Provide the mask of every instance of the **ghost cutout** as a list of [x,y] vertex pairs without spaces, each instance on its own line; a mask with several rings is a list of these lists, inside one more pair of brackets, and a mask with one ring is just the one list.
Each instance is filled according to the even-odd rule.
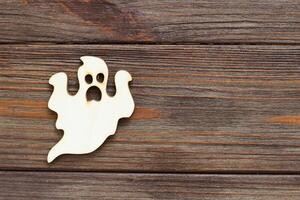
[[[103,144],[107,137],[114,134],[116,130],[119,118],[125,118],[130,117],[134,110],[134,102],[127,83],[133,79],[127,71],[121,70],[116,73],[115,78],[116,94],[112,97],[108,95],[106,91],[108,76],[108,69],[106,64],[101,58],[90,56],[81,57],[83,65],[79,67],[78,71],[79,89],[75,96],[70,96],[67,90],[67,75],[62,72],[54,74],[49,80],[49,83],[55,87],[48,103],[49,108],[57,113],[56,128],[64,130],[64,134],[60,141],[49,151],[47,159],[48,163],[52,162],[55,158],[63,154],[86,154],[94,151]],[[101,101],[94,100],[88,101],[85,94],[91,87],[97,88],[101,94]]]

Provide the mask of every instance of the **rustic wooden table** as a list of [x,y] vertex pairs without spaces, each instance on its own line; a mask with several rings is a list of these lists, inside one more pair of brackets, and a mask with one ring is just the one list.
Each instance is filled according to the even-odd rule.
[[[127,0],[58,0],[54,1],[38,0],[0,0],[0,171],[0,199],[194,199],[217,200],[232,199],[279,200],[300,199],[300,0],[224,0],[182,0],[178,1],[160,0],[131,1]],[[80,63],[79,57],[85,55],[99,56],[106,60],[110,70],[109,91],[114,92],[113,76],[118,69],[127,69],[135,79],[130,86],[137,106],[132,118],[121,121],[116,134],[95,152],[87,155],[64,155],[49,165],[46,161],[48,151],[60,138],[62,132],[55,129],[56,114],[47,108],[47,102],[52,91],[47,79],[54,73],[64,71],[70,76],[69,91],[74,94],[78,88],[76,73]]]

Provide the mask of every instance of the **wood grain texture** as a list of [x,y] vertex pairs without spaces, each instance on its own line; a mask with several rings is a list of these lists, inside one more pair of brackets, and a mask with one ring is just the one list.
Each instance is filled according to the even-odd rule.
[[135,199],[148,200],[159,199],[216,200],[254,200],[288,200],[300,198],[300,177],[295,175],[283,176],[275,176],[265,175],[259,176],[255,175],[251,176],[247,175],[188,175],[150,174],[88,173],[82,173],[46,172],[42,173],[36,172],[0,172],[0,199],[4,199],[8,200],[13,199],[86,199]]
[[58,43],[177,43],[243,43],[300,43],[300,0],[269,0],[265,1],[255,0],[232,0],[228,1],[210,0],[182,0],[178,1],[166,0],[148,0],[140,1],[118,0],[57,0],[53,1],[41,0],[1,0],[0,5],[0,42],[5,43],[49,42]]
[[[205,172],[209,171],[218,172],[299,172],[300,156],[300,46],[196,46],[180,45],[176,46],[138,45],[2,45],[0,51],[0,111],[1,115],[0,126],[0,169],[75,170],[92,171],[102,171]],[[79,58],[82,54],[99,56],[106,60],[110,71],[110,92],[112,88],[112,77],[117,70],[126,69],[133,75],[133,81],[131,86],[136,105],[136,109],[131,119],[122,120],[116,134],[94,153],[86,155],[65,155],[59,158],[51,165],[46,164],[46,157],[49,150],[61,136],[54,126],[57,114],[47,109],[47,102],[52,90],[48,82],[49,77],[56,72],[65,71],[70,78],[70,91],[75,94],[77,86],[76,73],[80,63]]]

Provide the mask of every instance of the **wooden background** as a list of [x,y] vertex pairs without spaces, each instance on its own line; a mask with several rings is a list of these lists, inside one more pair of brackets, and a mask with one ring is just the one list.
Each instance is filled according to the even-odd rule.
[[[150,0],[140,1],[118,0],[56,0],[51,2],[44,0],[0,0],[0,199],[147,199],[260,200],[288,200],[300,199],[300,0],[209,0]],[[56,72],[65,71],[69,78],[69,92],[75,94],[78,88],[76,73],[81,64],[79,58],[84,55],[100,56],[107,62],[110,71],[109,86],[110,95],[114,92],[113,76],[118,69],[128,69],[134,79],[130,87],[137,106],[132,118],[121,120],[116,134],[108,139],[102,147],[89,155],[63,155],[50,165],[46,161],[48,151],[61,138],[62,132],[55,129],[56,114],[47,108],[47,102],[53,89],[48,83],[49,77]]]

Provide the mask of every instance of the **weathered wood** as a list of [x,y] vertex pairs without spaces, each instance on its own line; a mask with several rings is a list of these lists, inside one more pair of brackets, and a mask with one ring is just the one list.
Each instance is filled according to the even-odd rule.
[[253,200],[287,200],[300,198],[300,176],[292,175],[287,176],[265,175],[259,176],[255,175],[251,176],[247,175],[182,175],[160,174],[150,174],[86,173],[42,172],[0,172],[0,199],[4,199],[8,200],[13,199],[102,199],[141,199],[145,200],[149,199],[189,199],[222,200],[226,199],[235,200]]
[[269,0],[265,1],[257,0],[250,1],[246,0],[225,1],[213,0],[208,1],[202,0],[182,0],[178,1],[166,0],[146,0],[140,1],[118,0],[58,0],[54,1],[40,0],[1,0],[0,5],[0,42],[7,43],[40,42],[75,43],[148,43],[220,43],[300,43],[300,25],[299,20],[300,0]]
[[[215,171],[230,172],[234,171],[299,172],[300,156],[300,46],[210,46],[102,45],[2,45],[0,51],[0,111],[1,115],[0,126],[0,169],[80,170],[111,171],[164,171],[198,172]],[[55,164],[49,165],[45,161],[49,150],[61,136],[54,126],[57,115],[47,108],[47,102],[52,90],[47,81],[54,72],[66,71],[70,78],[70,88],[73,94],[76,90],[76,73],[80,63],[79,57],[83,55],[92,55],[99,56],[106,60],[110,71],[110,88],[112,84],[112,77],[118,69],[127,69],[134,77],[131,88],[136,104],[136,110],[131,119],[121,121],[116,135],[108,139],[104,145],[94,153],[87,155],[65,155],[57,159]]]

